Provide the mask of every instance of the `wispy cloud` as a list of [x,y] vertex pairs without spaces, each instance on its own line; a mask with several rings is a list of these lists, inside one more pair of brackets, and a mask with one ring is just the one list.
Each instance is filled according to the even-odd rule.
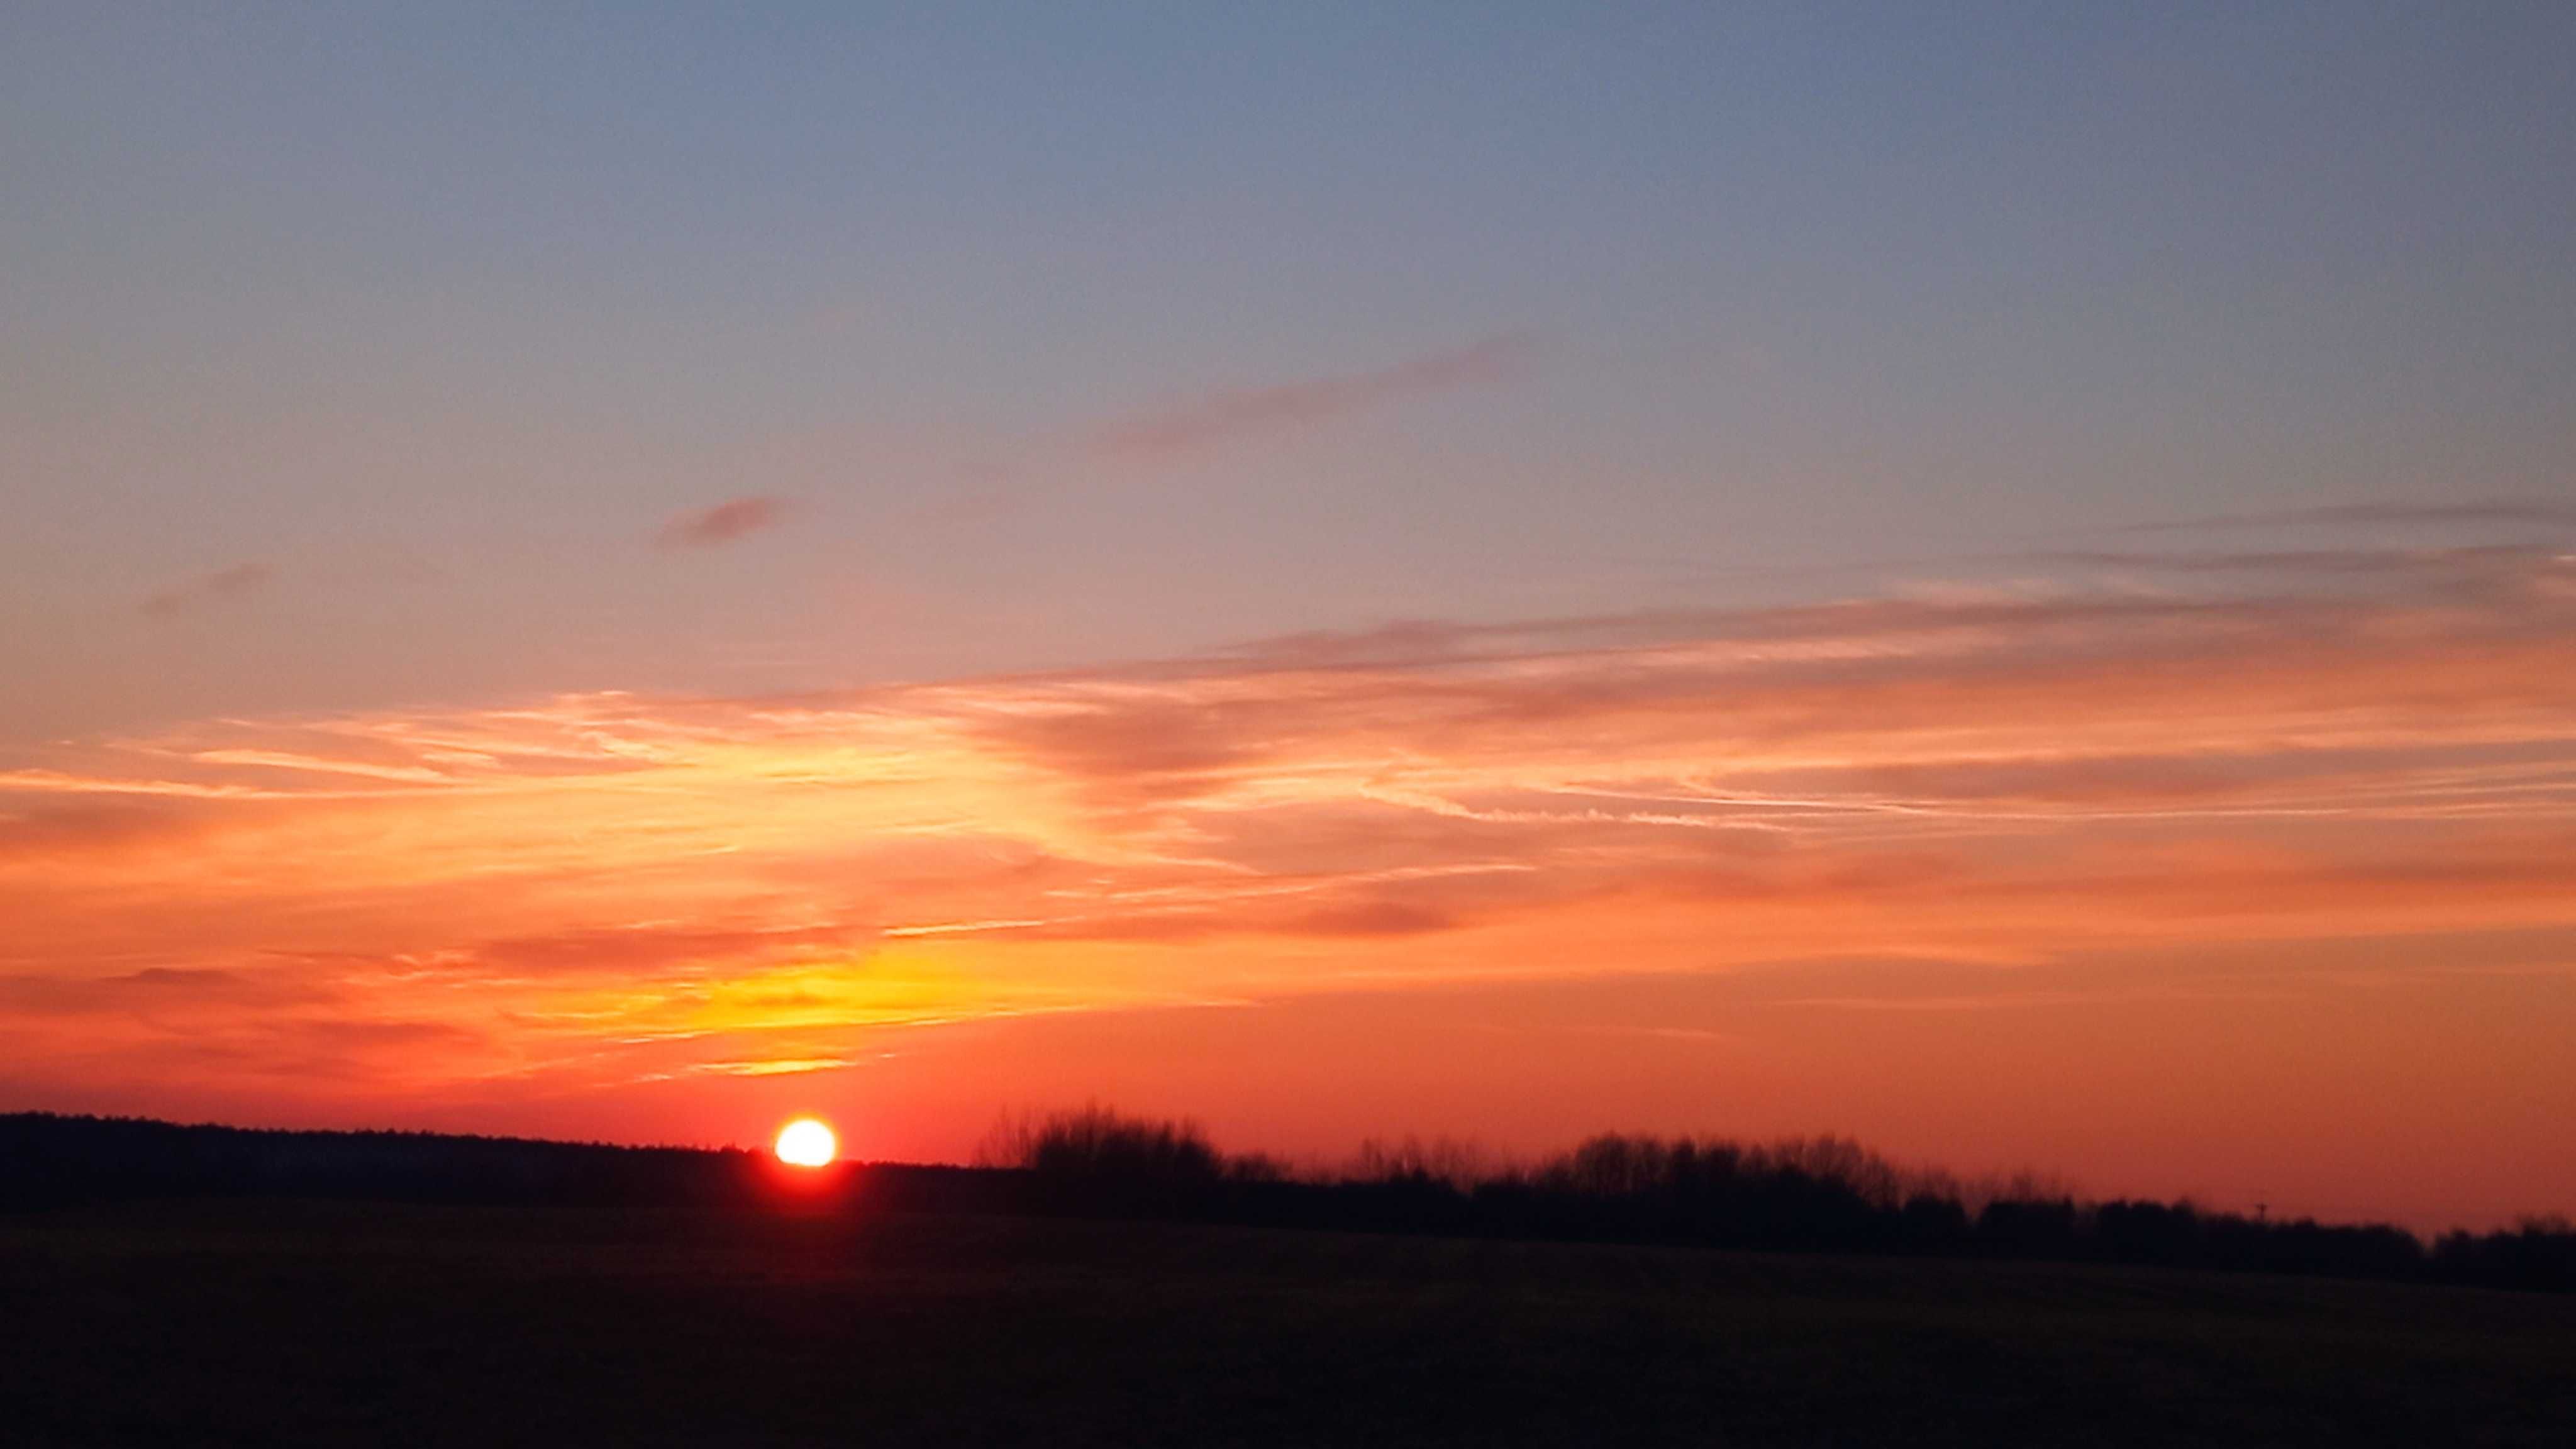
[[2251,527],[2483,525],[2576,526],[2576,503],[2509,498],[2426,503],[2368,502],[2207,515],[2192,518],[2131,525],[2124,531],[2142,533],[2235,530]]
[[786,499],[767,495],[752,495],[732,499],[706,508],[685,512],[667,521],[657,534],[657,541],[663,548],[698,548],[720,546],[777,526],[790,512]]
[[241,563],[205,574],[150,594],[139,607],[148,617],[169,618],[255,593],[270,585],[275,571],[266,563],[253,561]]
[[1101,456],[1125,460],[1156,460],[1194,453],[1254,437],[1291,432],[1417,396],[1504,380],[1527,366],[1535,349],[1530,336],[1514,333],[1488,337],[1458,348],[1424,355],[1373,370],[1212,392],[1116,420],[1096,430],[1091,445]]
[[[1763,961],[1913,957],[2035,963],[2116,952],[2141,961],[2325,937],[2384,939],[2390,969],[2428,964],[2411,940],[2576,927],[2576,562],[2544,549],[2502,549],[2404,567],[2187,569],[2151,590],[2083,582],[1818,603],[1306,636],[1203,658],[784,698],[569,697],[516,708],[208,724],[0,762],[0,1033],[26,1073],[74,1082],[144,1067],[203,1086],[288,1080],[299,1062],[368,1082],[544,1081],[586,1090],[647,1079],[711,1081],[867,1057],[869,1036],[902,1025],[1618,970],[1711,972]],[[1866,975],[1798,998],[1871,999]],[[2048,991],[2101,996],[2112,982],[2053,976]]]

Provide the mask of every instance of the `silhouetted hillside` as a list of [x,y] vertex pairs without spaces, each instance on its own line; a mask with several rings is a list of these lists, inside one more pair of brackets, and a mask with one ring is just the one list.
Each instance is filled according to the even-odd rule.
[[45,1207],[135,1197],[248,1196],[702,1208],[732,1211],[911,1212],[1182,1220],[1338,1231],[1668,1244],[1745,1250],[2088,1262],[2458,1283],[2553,1291],[2576,1290],[2576,1227],[2554,1218],[2491,1234],[2449,1233],[2430,1245],[2400,1227],[2266,1220],[2153,1201],[2088,1202],[2025,1182],[1972,1191],[1944,1174],[1909,1172],[1847,1140],[1826,1137],[1761,1144],[1603,1135],[1529,1168],[1478,1168],[1459,1151],[1375,1150],[1350,1172],[1297,1177],[1266,1158],[1225,1156],[1193,1124],[1134,1119],[1094,1107],[1005,1131],[980,1167],[845,1163],[819,1172],[784,1168],[755,1151],[610,1146],[418,1133],[274,1131],[39,1114],[0,1115],[0,1207]]
[[18,1207],[123,1197],[212,1196],[345,1197],[419,1201],[651,1201],[716,1205],[747,1201],[761,1160],[747,1152],[631,1147],[409,1132],[280,1131],[176,1124],[150,1120],[23,1114],[0,1117],[0,1202]]

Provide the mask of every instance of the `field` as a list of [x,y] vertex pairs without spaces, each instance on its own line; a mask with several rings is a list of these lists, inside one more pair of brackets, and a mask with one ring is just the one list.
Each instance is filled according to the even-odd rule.
[[1008,1218],[731,1215],[280,1201],[196,1201],[0,1216],[0,1440],[13,1445],[92,1444],[1593,1444],[2576,1444],[2576,1298],[2476,1290],[2037,1264],[1843,1259]]

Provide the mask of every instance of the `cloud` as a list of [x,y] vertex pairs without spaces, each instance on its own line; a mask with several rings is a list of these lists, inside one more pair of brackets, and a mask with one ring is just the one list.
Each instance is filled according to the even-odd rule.
[[2339,577],[2370,582],[2407,574],[2425,582],[2468,588],[2496,585],[2517,586],[2533,578],[2533,563],[2550,559],[2550,551],[2524,545],[2490,544],[2447,548],[2345,548],[2250,550],[2237,548],[2147,552],[2067,550],[2022,553],[2011,557],[2030,562],[2149,573],[2265,575],[2316,578]]
[[173,617],[205,607],[253,594],[269,586],[275,571],[263,562],[245,562],[209,573],[153,593],[139,606],[145,615],[157,618]]
[[1416,396],[1505,380],[1526,366],[1534,346],[1525,334],[1502,334],[1370,371],[1313,378],[1255,388],[1218,391],[1118,420],[1098,429],[1091,442],[1096,454],[1117,460],[1156,461],[1204,451],[1249,438],[1286,433]]
[[1288,930],[1330,936],[1406,935],[1444,930],[1457,923],[1453,918],[1431,908],[1390,900],[1361,900],[1306,913],[1284,924]]
[[2489,499],[2433,503],[2378,502],[2329,505],[2200,516],[2188,519],[2134,524],[2121,531],[2142,533],[2223,530],[2277,526],[2415,526],[2457,524],[2499,524],[2517,526],[2576,526],[2576,504],[2530,499]]
[[790,509],[785,499],[767,495],[748,495],[675,516],[658,531],[657,542],[664,548],[717,547],[778,525]]
[[[2240,568],[2197,554],[2149,588],[2075,578],[2010,590],[1946,589],[1765,608],[1689,610],[1299,636],[1195,658],[766,699],[584,694],[502,708],[202,723],[157,738],[56,747],[0,765],[0,963],[21,1018],[66,1081],[149,1060],[183,1025],[206,1050],[169,1070],[271,1082],[317,1054],[368,1080],[612,1082],[729,1074],[740,1062],[859,1060],[863,1035],[896,1024],[1609,971],[1712,972],[1778,959],[1937,957],[2030,963],[2107,953],[2142,962],[2244,942],[2367,937],[2408,961],[2461,934],[2576,928],[2576,562],[2543,550],[2509,548]],[[454,1026],[454,1033],[285,1035],[240,1006],[246,980],[319,991],[314,1015]],[[116,1026],[77,1040],[42,1024],[77,1002]],[[1865,981],[1801,996],[1861,999]]]
[[327,1003],[336,999],[332,993],[274,971],[256,975],[223,969],[154,967],[116,976],[92,978],[45,975],[0,976],[0,1002],[13,1012],[73,1014],[126,1013],[172,1009],[251,1012]]
[[78,802],[68,807],[47,803],[47,791],[24,788],[24,782],[0,774],[0,799],[19,789],[31,800],[14,810],[0,808],[0,859],[21,858],[69,859],[88,854],[124,850],[173,848],[197,827],[201,818],[188,800],[105,792],[88,788],[92,781],[68,781]]
[[704,924],[675,925],[647,923],[606,928],[575,930],[548,936],[510,938],[484,943],[451,964],[447,971],[461,979],[477,975],[512,976],[612,975],[639,981],[707,962],[731,971],[756,963],[834,953],[846,956],[866,942],[868,931],[835,925],[790,928]]

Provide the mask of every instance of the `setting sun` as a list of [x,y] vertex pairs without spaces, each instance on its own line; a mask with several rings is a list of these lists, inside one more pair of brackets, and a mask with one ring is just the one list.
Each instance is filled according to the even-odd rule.
[[804,1167],[822,1167],[833,1163],[837,1151],[836,1134],[825,1124],[810,1117],[789,1122],[779,1133],[774,1148],[776,1156],[784,1163]]

